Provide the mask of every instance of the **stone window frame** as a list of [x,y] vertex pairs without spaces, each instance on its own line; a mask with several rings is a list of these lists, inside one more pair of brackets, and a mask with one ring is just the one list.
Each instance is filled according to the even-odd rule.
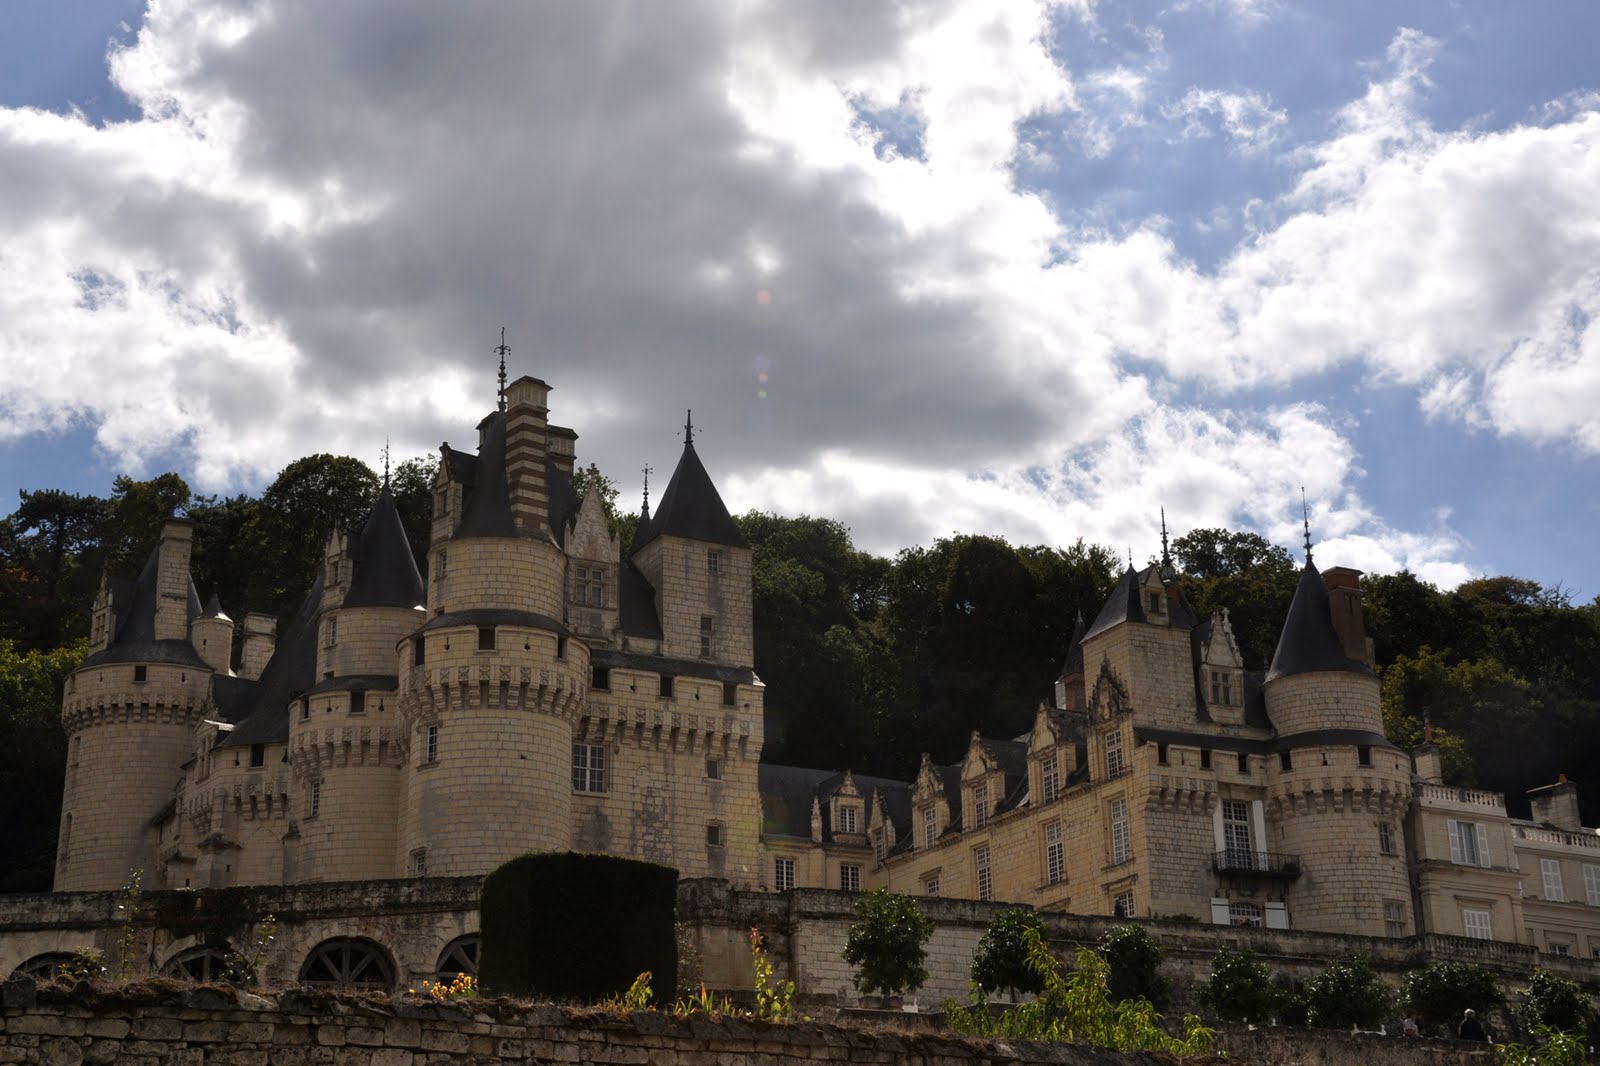
[[1409,923],[1406,916],[1404,901],[1387,900],[1383,902],[1385,926],[1385,936],[1392,938],[1401,938],[1408,935]]
[[973,828],[981,828],[988,824],[989,814],[988,789],[986,783],[980,782],[974,786],[972,793],[973,801]]
[[993,896],[992,853],[988,843],[982,843],[973,848],[974,875],[976,894],[979,901],[991,901]]
[[308,810],[308,820],[317,818],[320,814],[321,780],[310,782]]
[[1490,867],[1487,828],[1481,823],[1461,819],[1447,819],[1447,830],[1450,843],[1452,864],[1486,868]]
[[700,658],[712,658],[714,649],[715,627],[714,616],[708,615],[702,615],[700,619]]
[[707,572],[709,577],[713,579],[717,578],[720,573],[720,551],[713,549],[707,549]]
[[725,846],[725,827],[720,821],[711,821],[706,823],[706,847],[721,848]]
[[860,864],[841,863],[839,868],[840,872],[840,891],[861,892],[861,868]]
[[607,568],[587,563],[573,566],[572,601],[582,606],[604,609],[606,600],[605,591]]
[[1544,899],[1551,902],[1567,902],[1561,861],[1556,858],[1540,857],[1540,870]]
[[1216,706],[1232,706],[1232,671],[1226,670],[1211,670],[1211,705]]
[[936,846],[938,839],[937,810],[932,803],[922,809],[923,847],[928,850]]
[[1113,780],[1122,776],[1128,771],[1122,741],[1122,730],[1120,726],[1112,730],[1105,732],[1102,737],[1105,754],[1106,780]]
[[605,745],[574,742],[572,746],[572,787],[574,792],[593,794],[604,794],[608,789]]
[[852,803],[839,803],[837,807],[838,825],[838,832],[846,834],[854,834],[858,832],[859,812],[856,806]]
[[935,870],[923,875],[922,879],[923,895],[932,898],[938,898],[940,894],[940,870]]
[[1045,862],[1046,884],[1051,885],[1061,884],[1066,881],[1064,850],[1064,839],[1061,822],[1058,818],[1046,824],[1044,828]]
[[1046,804],[1053,802],[1060,794],[1060,783],[1059,756],[1057,752],[1051,750],[1039,759],[1041,803]]
[[785,891],[796,887],[796,861],[792,858],[779,856],[774,859],[774,891]]
[[1589,906],[1600,906],[1600,865],[1592,864],[1583,864],[1586,901]]
[[1132,838],[1128,804],[1125,796],[1109,799],[1107,806],[1111,865],[1118,866],[1133,860]]
[[1136,916],[1135,898],[1132,889],[1128,889],[1113,897],[1112,906],[1112,917],[1131,918]]
[[1493,921],[1492,908],[1463,906],[1460,911],[1464,936],[1474,939],[1493,940]]
[[1378,830],[1380,849],[1380,853],[1387,856],[1392,856],[1396,854],[1392,825],[1386,821],[1380,821],[1378,825]]
[[422,765],[436,765],[439,760],[439,735],[440,729],[438,724],[430,724],[424,729],[422,760]]

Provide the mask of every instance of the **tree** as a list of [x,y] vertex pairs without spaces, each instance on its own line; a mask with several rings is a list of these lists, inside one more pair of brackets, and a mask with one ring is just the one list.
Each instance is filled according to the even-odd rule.
[[1235,951],[1227,947],[1220,947],[1214,955],[1211,977],[1198,988],[1198,1002],[1223,1020],[1235,1022],[1264,1022],[1274,1013],[1279,998],[1266,966],[1249,950]]
[[428,550],[431,542],[433,506],[433,485],[438,469],[438,457],[433,455],[425,455],[403,461],[394,468],[390,483],[391,491],[415,561],[420,571],[426,572]]
[[1564,1032],[1584,1032],[1595,1018],[1595,1009],[1590,998],[1577,983],[1543,969],[1535,969],[1528,990],[1523,994],[1522,1013],[1531,1028],[1543,1027]]
[[188,506],[191,498],[189,486],[178,474],[169,472],[145,481],[138,481],[126,475],[120,475],[114,479],[108,518],[100,532],[100,546],[106,566],[112,574],[136,574],[158,542],[162,524]]
[[0,892],[43,892],[51,889],[62,800],[67,744],[61,721],[61,698],[66,676],[80,665],[87,651],[84,641],[53,651],[22,651],[10,640],[0,640],[0,824],[8,828],[0,837]]
[[985,990],[993,991],[1005,988],[1036,994],[1043,989],[1043,979],[1029,963],[1027,931],[1032,930],[1042,937],[1045,933],[1044,922],[1036,912],[1030,909],[1018,907],[1003,910],[995,916],[979,943],[970,970],[970,979]]
[[855,905],[857,920],[849,931],[843,958],[858,969],[853,983],[860,992],[892,995],[920,988],[927,978],[925,945],[934,931],[934,923],[920,912],[913,897],[878,889],[862,893]]
[[1298,582],[1298,573],[1289,553],[1254,533],[1237,533],[1219,528],[1196,529],[1173,542],[1173,551],[1181,572],[1181,583],[1199,620],[1226,607],[1236,640],[1247,666],[1265,668],[1270,660]]
[[297,607],[314,580],[322,562],[328,537],[335,529],[360,529],[377,495],[379,486],[377,475],[358,459],[319,454],[302,458],[286,466],[262,494],[259,507],[250,515],[241,535],[248,554],[247,602],[250,609],[274,613],[282,624]]
[[1482,966],[1451,962],[1435,962],[1406,974],[1402,981],[1399,999],[1401,1005],[1416,1010],[1425,1024],[1452,1026],[1460,1017],[1462,1010],[1470,1008],[1482,1015],[1504,1005],[1505,999],[1492,972]]
[[0,583],[0,635],[12,637],[28,648],[55,647],[88,630],[89,609],[99,583],[101,568],[98,551],[101,533],[109,516],[109,503],[104,499],[52,490],[20,491],[20,505],[0,526],[0,549],[5,550],[0,569],[6,579]]
[[[588,467],[575,470],[572,476],[572,487],[579,497],[586,499],[591,490],[599,492],[602,506],[608,525],[608,532],[617,537],[625,550],[629,541],[620,541],[621,524],[624,516],[619,513],[616,504],[619,492],[612,479],[601,473],[596,464],[591,463]],[[627,531],[631,540],[632,528]],[[636,522],[638,516],[629,516]]]
[[1200,528],[1172,541],[1172,551],[1181,570],[1192,577],[1204,579],[1238,576],[1257,570],[1294,570],[1293,559],[1286,550],[1251,532],[1235,532],[1218,528]]
[[1305,994],[1308,1025],[1315,1028],[1344,1029],[1354,1027],[1372,1028],[1379,1024],[1390,1009],[1392,993],[1376,974],[1370,956],[1365,953],[1356,953],[1343,960],[1335,961],[1307,984]]
[[1141,926],[1131,924],[1114,927],[1102,936],[1098,950],[1111,966],[1109,987],[1113,1000],[1120,1001],[1141,998],[1148,1000],[1159,1013],[1166,1009],[1170,993],[1170,981],[1157,971],[1165,955],[1164,948]]

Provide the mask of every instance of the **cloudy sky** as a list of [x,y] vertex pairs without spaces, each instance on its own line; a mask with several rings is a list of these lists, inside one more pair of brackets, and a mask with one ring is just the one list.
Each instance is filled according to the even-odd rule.
[[1174,532],[1225,524],[1297,546],[1303,484],[1322,563],[1414,572],[1447,585],[1481,574],[1518,573],[1590,598],[1600,592],[1600,118],[1600,7],[1591,0],[1295,3],[1290,0],[1017,0],[576,2],[379,0],[308,4],[207,0],[10,0],[0,11],[0,501],[41,486],[105,493],[114,474],[177,470],[202,492],[258,491],[286,461],[314,452],[409,456],[470,441],[494,399],[495,345],[507,327],[512,369],[552,383],[552,414],[637,505],[642,464],[670,471],[691,406],[699,449],[731,508],[829,515],[849,523],[859,546],[885,553],[959,530],[1059,545],[1079,537],[1150,555],[1163,505]]

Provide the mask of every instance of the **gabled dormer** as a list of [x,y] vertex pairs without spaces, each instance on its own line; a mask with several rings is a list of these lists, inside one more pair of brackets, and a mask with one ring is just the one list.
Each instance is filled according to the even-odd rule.
[[1212,721],[1224,724],[1239,724],[1243,722],[1245,698],[1243,660],[1236,641],[1227,608],[1213,614],[1208,624],[1202,628],[1197,682],[1202,703]]
[[1078,736],[1082,728],[1074,730],[1068,718],[1068,713],[1042,706],[1038,710],[1028,740],[1028,770],[1030,803],[1035,807],[1046,805],[1058,799],[1078,769]]
[[897,831],[887,805],[887,798],[882,788],[874,789],[870,797],[869,812],[867,828],[869,841],[873,847],[876,857],[880,862],[895,849],[897,842]]
[[847,770],[842,781],[829,800],[829,817],[835,841],[843,843],[866,843],[866,816],[864,796],[854,780],[853,773]]
[[1133,744],[1132,728],[1133,708],[1125,685],[1108,660],[1102,660],[1090,699],[1087,744],[1090,762],[1090,778],[1097,781],[1116,779],[1130,769]]
[[1003,767],[975,730],[971,735],[968,749],[961,766],[962,806],[963,827],[971,832],[984,828],[1006,799],[1005,775]]
[[574,631],[584,636],[606,640],[617,630],[620,598],[620,551],[617,539],[610,529],[600,492],[591,489],[585,496],[565,538],[567,557],[567,618]]
[[934,765],[929,754],[925,752],[921,754],[921,763],[913,785],[912,798],[912,833],[914,850],[933,848],[951,824],[952,814],[944,773],[941,768]]

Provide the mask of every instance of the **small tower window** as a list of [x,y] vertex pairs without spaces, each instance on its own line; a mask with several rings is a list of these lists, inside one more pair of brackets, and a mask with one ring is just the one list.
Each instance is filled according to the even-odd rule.
[[1358,761],[1360,766],[1372,766],[1371,754],[1372,748],[1367,745],[1362,745],[1358,747]]
[[717,759],[708,759],[706,762],[706,768],[705,775],[707,779],[716,780],[721,780],[720,763]]
[[1248,775],[1250,772],[1248,755],[1245,753],[1238,753],[1238,770],[1241,775]]
[[148,679],[147,666],[143,665],[136,665],[134,668],[134,675],[133,679],[135,683],[145,683]]
[[669,674],[662,674],[659,679],[659,697],[671,699],[674,695],[674,676]]
[[707,550],[707,572],[711,577],[715,577],[719,574],[720,568],[720,552],[716,550]]
[[425,733],[424,756],[424,763],[431,764],[438,762],[438,747],[439,727],[436,723],[428,726]]
[[496,629],[492,626],[479,626],[478,631],[478,650],[482,651],[495,650],[496,646]]
[[609,690],[610,686],[609,668],[595,665],[592,669],[592,679],[591,684],[593,688],[601,690]]
[[320,798],[321,782],[313,782],[310,789],[308,817],[315,818],[319,815],[320,807]]
[[1162,614],[1162,594],[1159,592],[1149,592],[1149,609],[1152,614]]
[[722,706],[735,706],[737,702],[738,686],[736,682],[724,682],[722,688]]
[[1200,754],[1200,764],[1202,769],[1210,769],[1212,764],[1211,759],[1212,754],[1210,749],[1201,749]]
[[724,842],[723,835],[723,826],[718,823],[708,823],[706,829],[706,842],[708,846],[715,847],[722,847]]
[[714,620],[712,616],[702,616],[700,620],[700,657],[710,657],[712,653],[714,630]]
[[356,691],[350,693],[350,706],[349,713],[352,715],[360,715],[365,714],[366,709],[365,702],[365,692],[361,691]]
[[251,744],[250,755],[250,767],[254,768],[263,767],[265,763],[265,745],[261,743]]
[[419,635],[415,640],[414,645],[414,665],[423,665],[425,662],[425,638]]
[[1292,770],[1292,752],[1288,750],[1284,750],[1280,752],[1280,769],[1286,771]]

